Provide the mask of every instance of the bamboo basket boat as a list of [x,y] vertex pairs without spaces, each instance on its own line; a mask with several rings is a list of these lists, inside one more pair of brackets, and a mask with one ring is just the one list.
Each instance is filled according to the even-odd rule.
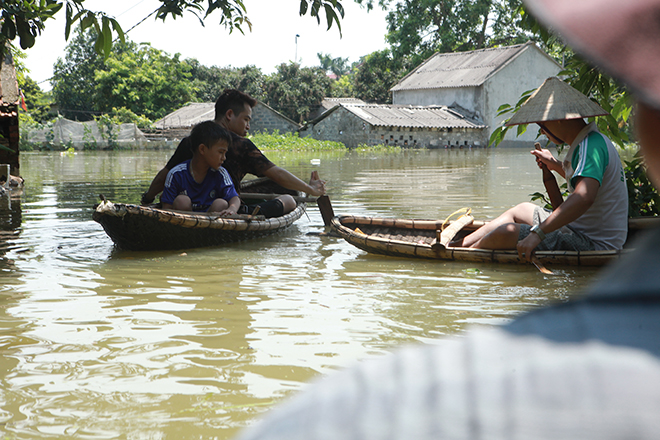
[[267,219],[260,215],[237,215],[230,217],[221,217],[212,213],[195,213],[160,209],[157,205],[145,206],[117,203],[106,200],[94,207],[93,220],[99,223],[118,248],[125,250],[141,251],[152,250],[173,250],[202,247],[216,246],[238,241],[257,238],[276,233],[290,226],[303,215],[306,209],[306,202],[311,200],[294,191],[288,190],[266,179],[254,179],[241,186],[241,197],[245,203],[252,204],[279,194],[291,194],[297,200],[297,206],[293,211],[283,216]]
[[[349,243],[367,252],[392,256],[486,263],[530,264],[525,260],[520,259],[516,250],[490,250],[443,246],[438,243],[438,231],[442,229],[443,221],[424,220],[393,219],[345,215],[332,218],[332,229]],[[629,234],[627,244],[621,251],[535,251],[536,259],[542,264],[570,266],[602,266],[616,259],[630,251],[629,244],[633,237],[643,230],[660,225],[658,218],[637,218],[629,220]],[[486,223],[482,221],[475,221],[459,231],[456,237],[464,236]]]

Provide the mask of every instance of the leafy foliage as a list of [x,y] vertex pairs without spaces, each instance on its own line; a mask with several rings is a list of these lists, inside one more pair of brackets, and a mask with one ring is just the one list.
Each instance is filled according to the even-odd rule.
[[346,150],[347,148],[342,142],[324,141],[316,140],[309,137],[299,137],[298,133],[291,133],[281,134],[275,130],[272,134],[262,133],[256,133],[248,136],[260,149],[266,151],[270,150],[289,151],[315,151],[338,150]]
[[268,98],[267,104],[279,111],[294,121],[299,122],[306,120],[311,112],[317,108],[325,97],[330,95],[331,81],[322,69],[318,68],[301,67],[296,63],[283,64],[279,65],[276,72],[267,78],[265,85],[265,91]]
[[626,175],[626,179],[629,201],[629,217],[652,216],[656,216],[660,215],[660,196],[655,188],[648,178],[641,154],[638,151],[634,158],[629,161],[624,161],[624,170]]
[[94,102],[95,89],[97,84],[94,74],[104,68],[104,63],[102,57],[98,55],[94,49],[96,38],[94,31],[78,29],[73,39],[66,47],[64,60],[59,57],[53,68],[54,74],[51,80],[53,95],[62,115],[68,119],[85,121],[92,120],[97,111]]
[[[124,43],[124,32],[118,21],[102,12],[92,12],[84,7],[85,0],[3,0],[2,5],[0,36],[0,56],[5,47],[5,43],[18,38],[23,50],[33,46],[37,37],[44,30],[46,21],[54,17],[64,6],[65,14],[65,38],[68,39],[72,29],[78,24],[84,30],[95,29],[95,37],[94,50],[107,59],[112,49],[115,36]],[[236,28],[242,33],[245,26],[251,28],[244,0],[159,0],[160,5],[150,14],[164,21],[169,15],[173,20],[187,12],[195,14],[203,25],[208,16],[217,10],[221,13],[219,24],[223,25],[231,32]],[[325,14],[328,30],[334,23],[341,32],[340,20],[344,15],[344,8],[338,0],[300,0],[300,16],[308,13],[320,23],[321,16]]]
[[95,52],[93,48],[95,37],[93,29],[86,31],[78,30],[75,37],[67,47],[64,60],[58,59],[54,67],[54,75],[52,80],[54,97],[63,116],[75,120],[91,120],[100,114],[112,112],[114,108],[125,108],[137,115],[144,116],[150,119],[156,119],[178,108],[194,98],[194,87],[190,80],[191,65],[179,59],[179,55],[171,56],[146,44],[138,45],[130,41],[116,43],[112,54],[105,60]]
[[[36,82],[29,76],[29,72],[23,63],[26,56],[24,52],[16,48],[12,47],[12,55],[14,62],[18,85],[25,98],[28,116],[27,120],[33,120],[36,122],[43,122],[56,116],[51,110],[53,103],[52,93],[43,91]],[[21,114],[25,114],[24,110],[20,109]]]
[[363,58],[354,75],[354,96],[367,102],[384,103],[392,103],[391,95],[389,90],[398,80],[401,77],[405,70],[401,63],[393,59],[389,50],[385,49],[371,53]]
[[198,60],[194,59],[185,60],[191,67],[190,73],[195,100],[202,102],[214,102],[224,89],[233,88],[244,92],[260,101],[265,101],[264,85],[266,77],[257,66],[250,65],[240,68],[233,68],[229,67],[223,68],[216,66],[208,67],[200,64]]
[[329,54],[317,53],[317,57],[319,58],[320,66],[323,70],[327,72],[331,72],[336,75],[337,79],[341,77],[350,71],[351,67],[348,63],[348,58],[342,58],[340,57],[332,58]]
[[[399,60],[407,59],[408,64],[415,66],[436,52],[448,52],[465,51],[497,46],[523,43],[530,38],[520,26],[516,12],[522,0],[408,0],[397,2],[391,9],[387,16],[388,26],[387,40],[391,47],[393,58]],[[380,2],[386,5],[391,2]]]
[[193,98],[193,90],[190,81],[190,66],[184,62],[180,62],[178,53],[172,57],[165,53],[146,44],[139,45],[129,44],[127,50],[114,53],[106,60],[102,69],[95,72],[94,106],[96,110],[105,113],[121,107],[131,110],[135,114],[143,115],[151,119],[157,119],[180,107]]

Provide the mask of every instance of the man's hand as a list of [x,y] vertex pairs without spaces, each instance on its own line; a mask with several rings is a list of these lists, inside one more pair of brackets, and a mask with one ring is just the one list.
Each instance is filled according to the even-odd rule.
[[535,156],[537,164],[542,170],[544,165],[550,170],[554,171],[558,173],[563,177],[564,175],[562,164],[558,159],[556,159],[550,151],[546,149],[539,150],[532,150],[531,153]]
[[536,233],[532,232],[528,236],[521,240],[517,244],[517,248],[518,254],[520,258],[531,262],[533,255],[534,251],[541,241],[540,237]]
[[319,176],[318,171],[312,171],[310,180],[309,185],[314,192],[311,192],[310,195],[317,197],[325,194],[326,191],[325,188],[326,181],[320,179]]

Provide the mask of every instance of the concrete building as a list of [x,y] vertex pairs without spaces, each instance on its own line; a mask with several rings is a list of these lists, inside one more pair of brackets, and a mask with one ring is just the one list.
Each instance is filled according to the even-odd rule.
[[[394,104],[418,106],[457,105],[475,114],[488,128],[489,133],[499,126],[508,116],[497,117],[498,108],[503,104],[515,105],[524,91],[536,89],[546,78],[557,75],[563,68],[533,43],[529,42],[521,45],[454,53],[438,53],[432,56],[405,77],[391,89]],[[509,132],[505,140],[510,142],[531,141],[535,139],[538,130],[531,129],[521,136],[516,138],[514,129]]]
[[354,104],[340,103],[303,127],[300,132],[301,137],[308,136],[320,140],[340,141],[351,149],[360,145],[377,145],[382,144],[413,148],[432,148],[486,146],[487,134],[485,125],[458,107],[452,108],[445,106],[414,106],[371,104]]
[[[215,119],[215,105],[212,101],[211,103],[190,103],[183,107],[167,115],[154,123],[156,130],[154,133],[150,133],[150,138],[161,137],[171,140],[180,139],[188,135],[193,126],[201,122]],[[266,132],[271,133],[276,130],[282,133],[294,132],[299,129],[299,125],[290,119],[260,101],[253,109],[250,132]]]

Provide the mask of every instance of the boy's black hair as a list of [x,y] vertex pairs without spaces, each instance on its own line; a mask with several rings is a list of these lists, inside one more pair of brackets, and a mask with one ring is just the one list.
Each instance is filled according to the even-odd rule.
[[257,104],[257,100],[245,93],[235,89],[225,89],[215,102],[215,120],[217,121],[221,120],[230,108],[235,114],[239,114],[245,110],[245,104],[247,104],[251,107],[253,107]]
[[213,121],[206,121],[196,125],[191,131],[190,138],[191,143],[190,146],[193,154],[197,154],[200,145],[203,144],[209,148],[220,140],[225,140],[230,148],[232,144],[232,137],[229,131]]

